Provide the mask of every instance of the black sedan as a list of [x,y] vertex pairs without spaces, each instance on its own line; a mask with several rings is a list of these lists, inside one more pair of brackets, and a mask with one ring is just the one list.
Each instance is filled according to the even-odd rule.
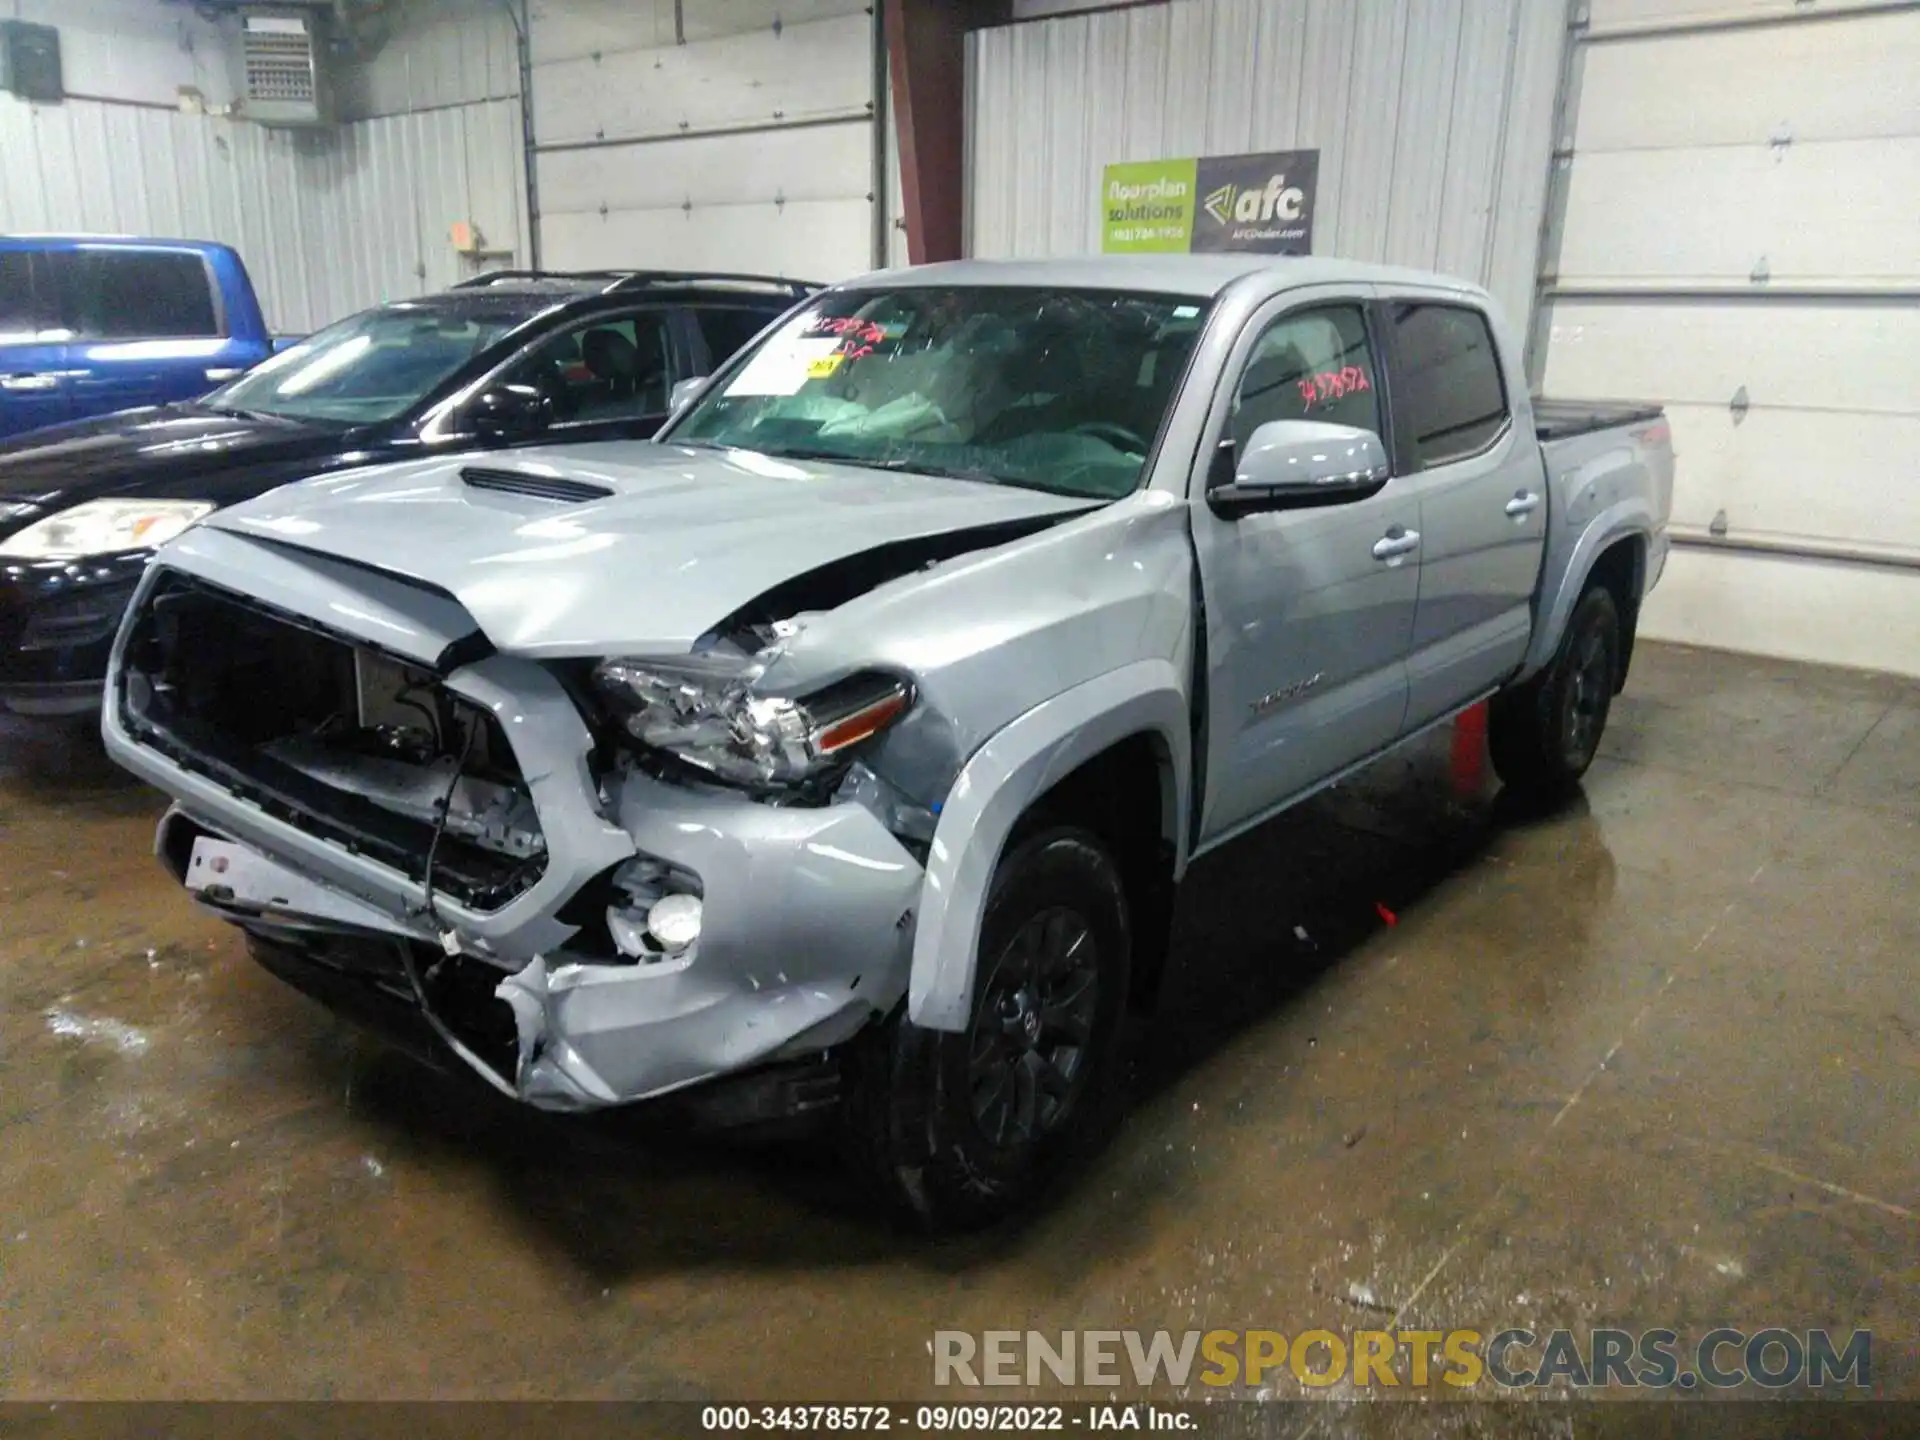
[[815,286],[761,277],[639,273],[555,274],[506,271],[439,294],[371,309],[321,331],[198,401],[130,411],[22,435],[0,444],[0,705],[28,715],[84,714],[97,707],[113,635],[141,570],[153,549],[211,511],[300,478],[437,451],[650,436],[666,418],[676,382],[704,375]]

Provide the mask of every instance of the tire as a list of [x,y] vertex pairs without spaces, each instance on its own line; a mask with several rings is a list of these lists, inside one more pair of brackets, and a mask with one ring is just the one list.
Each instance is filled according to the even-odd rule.
[[1622,641],[1619,611],[1610,591],[1597,585],[1586,590],[1575,607],[1560,646],[1549,666],[1529,681],[1495,697],[1490,708],[1489,743],[1491,761],[1504,786],[1524,803],[1554,804],[1570,796],[1593,761],[1607,722],[1619,668]]
[[1116,1086],[1112,1084],[1126,1004],[1131,944],[1129,909],[1119,867],[1098,837],[1077,828],[1050,828],[1018,843],[996,869],[982,924],[972,1017],[967,1031],[954,1034],[921,1028],[898,1013],[852,1046],[843,1122],[851,1157],[893,1204],[936,1232],[977,1228],[1017,1211],[1073,1156],[1086,1153],[1103,1138]]

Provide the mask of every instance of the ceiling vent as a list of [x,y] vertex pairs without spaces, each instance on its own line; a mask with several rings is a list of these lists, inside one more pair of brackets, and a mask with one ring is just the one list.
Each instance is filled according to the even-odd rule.
[[326,81],[324,39],[317,33],[318,17],[311,14],[249,10],[241,12],[240,48],[242,109],[246,118],[268,126],[310,126],[326,124],[331,120]]

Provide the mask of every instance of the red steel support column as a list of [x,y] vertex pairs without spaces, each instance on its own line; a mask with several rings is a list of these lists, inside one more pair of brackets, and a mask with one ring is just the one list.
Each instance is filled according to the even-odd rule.
[[891,96],[900,156],[902,203],[912,264],[961,258],[963,251],[965,96],[964,36],[968,30],[1008,19],[1009,0],[881,0],[891,75]]

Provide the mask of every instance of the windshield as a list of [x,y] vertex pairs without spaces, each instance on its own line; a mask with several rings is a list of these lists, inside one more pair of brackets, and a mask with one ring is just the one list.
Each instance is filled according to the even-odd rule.
[[322,330],[269,359],[203,400],[204,405],[294,418],[361,424],[392,419],[410,408],[447,377],[527,317],[497,310],[477,316],[458,316],[428,308],[397,307],[364,312]]
[[1135,489],[1204,320],[1205,304],[1186,298],[1079,290],[969,287],[826,293],[760,344],[673,427],[667,441],[739,448],[791,459],[824,459],[989,481],[1093,498],[1116,498]]

